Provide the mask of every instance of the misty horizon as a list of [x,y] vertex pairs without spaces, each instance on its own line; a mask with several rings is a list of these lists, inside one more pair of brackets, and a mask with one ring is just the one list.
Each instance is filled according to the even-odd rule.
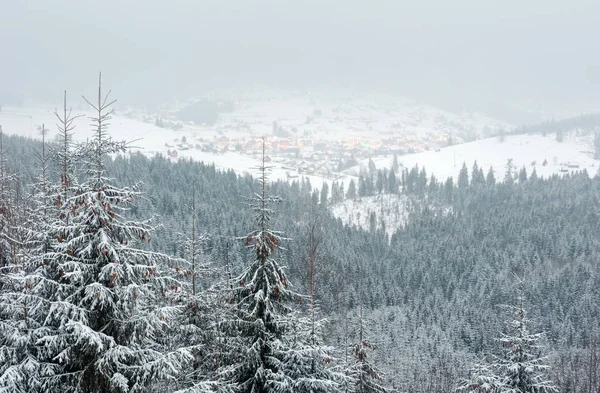
[[593,1],[579,0],[575,4],[535,1],[524,4],[514,1],[492,4],[467,0],[448,3],[433,0],[415,3],[383,1],[368,5],[357,2],[291,2],[261,1],[221,3],[214,1],[151,1],[122,4],[111,0],[92,5],[69,0],[52,3],[33,0],[11,4],[1,18],[0,30],[4,51],[4,61],[0,63],[0,100],[10,103],[26,100],[56,100],[66,88],[75,96],[92,93],[98,71],[102,71],[106,82],[118,94],[119,102],[140,105],[155,104],[202,95],[208,89],[231,88],[258,84],[293,89],[327,87],[393,93],[455,110],[465,108],[493,113],[500,117],[518,117],[517,112],[580,113],[593,111],[600,100],[600,53],[591,37],[600,32],[594,21],[600,6]]

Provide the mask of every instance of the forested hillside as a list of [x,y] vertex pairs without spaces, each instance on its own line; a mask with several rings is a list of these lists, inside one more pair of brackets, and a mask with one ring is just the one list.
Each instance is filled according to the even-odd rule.
[[[267,183],[268,192],[282,200],[271,207],[269,230],[281,238],[270,250],[289,278],[292,306],[286,318],[298,318],[297,326],[310,326],[322,317],[322,335],[309,337],[322,349],[298,350],[297,354],[320,353],[318,363],[329,373],[316,376],[336,384],[313,386],[316,392],[345,388],[349,391],[450,392],[458,387],[474,365],[502,355],[502,335],[508,315],[501,305],[517,305],[522,291],[523,307],[528,311],[530,332],[546,332],[538,354],[547,355],[548,375],[561,392],[593,392],[600,388],[598,330],[600,229],[599,212],[600,179],[586,173],[541,179],[523,172],[499,182],[479,169],[463,170],[457,182],[428,180],[425,168],[399,174],[396,187],[377,187],[377,175],[363,180],[361,195],[402,192],[410,202],[407,224],[389,238],[377,223],[368,231],[344,225],[330,214],[330,207],[345,197],[336,183],[331,194],[314,189],[305,181]],[[101,390],[81,386],[70,391],[212,391],[218,388],[245,391],[226,364],[233,359],[231,341],[243,343],[243,334],[225,323],[232,320],[231,306],[245,298],[237,292],[226,294],[222,289],[237,284],[253,294],[256,289],[227,279],[245,275],[259,256],[246,235],[256,229],[256,213],[246,202],[261,189],[257,179],[221,171],[202,163],[133,154],[104,159],[106,183],[125,189],[142,180],[142,195],[118,215],[128,225],[153,217],[160,226],[147,238],[130,240],[146,253],[163,253],[152,274],[168,270],[177,280],[154,285],[146,275],[142,281],[118,282],[125,289],[144,284],[150,301],[164,306],[164,318],[196,326],[196,330],[178,331],[173,325],[152,333],[138,325],[138,334],[155,334],[153,350],[170,356],[168,375],[152,370],[142,378],[128,368]],[[19,293],[30,293],[30,273],[26,265],[32,260],[31,237],[16,235],[25,225],[23,212],[39,209],[41,164],[33,152],[42,152],[41,142],[4,136],[2,186],[3,243],[0,354],[6,366],[0,366],[0,387],[13,392],[8,381],[18,375],[15,356],[8,348],[16,342],[14,334],[38,334],[29,344],[33,360],[22,367],[40,380],[30,391],[48,391],[49,379],[59,385],[65,380],[51,376],[78,371],[79,363],[64,368],[57,356],[39,360],[48,332],[40,330],[45,322],[15,309],[28,309]],[[90,171],[74,173],[73,182],[78,188],[67,200],[91,206],[94,193],[107,191],[107,186],[89,185],[89,192],[81,194],[83,185],[90,183]],[[202,240],[194,244],[194,259],[200,267],[193,297],[187,298],[189,269],[191,227]],[[369,364],[379,369],[377,384],[359,384],[364,368],[354,367],[349,359],[367,354]],[[61,170],[54,159],[46,161],[53,202],[61,193]],[[66,226],[55,245],[54,239],[47,239],[41,262],[49,275],[45,261],[59,253],[73,254],[73,249],[60,249]],[[81,352],[94,360],[93,349],[71,337],[65,341],[82,346]],[[186,347],[192,355],[192,366],[183,358],[174,360],[179,349]],[[119,336],[124,342],[138,343],[124,325]],[[60,215],[61,207],[54,203],[43,213]],[[313,292],[319,308],[315,318],[309,295]],[[109,355],[95,373],[111,368]],[[111,275],[103,285],[110,289],[117,278]],[[78,268],[69,266],[73,286]],[[63,270],[51,279],[63,284]],[[60,338],[61,322],[51,325]],[[282,391],[311,391],[287,386]],[[278,326],[264,335],[280,335]],[[151,321],[152,309],[145,309],[146,317]],[[59,224],[48,220],[52,232]],[[110,345],[100,339],[95,345]],[[90,381],[104,380],[96,375]],[[137,228],[128,233],[139,235]]]

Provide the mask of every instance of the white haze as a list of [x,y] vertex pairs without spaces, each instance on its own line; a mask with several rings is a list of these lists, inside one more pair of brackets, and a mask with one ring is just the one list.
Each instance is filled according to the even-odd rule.
[[65,88],[75,93],[89,92],[98,71],[103,71],[108,85],[118,93],[120,101],[139,105],[161,103],[174,97],[183,98],[202,93],[205,89],[260,84],[296,89],[327,86],[396,93],[450,109],[475,109],[518,122],[526,110],[590,112],[600,103],[600,42],[596,39],[600,34],[600,2],[593,0],[559,1],[555,0],[505,1],[463,0],[386,1],[192,0],[106,0],[94,2],[75,0],[2,0],[0,18],[0,101],[55,100]]

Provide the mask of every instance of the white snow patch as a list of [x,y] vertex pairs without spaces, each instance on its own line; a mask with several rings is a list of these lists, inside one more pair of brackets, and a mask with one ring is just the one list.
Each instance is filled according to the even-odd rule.
[[[204,151],[196,147],[204,141],[212,141],[220,135],[221,131],[217,126],[196,126],[186,125],[178,131],[158,127],[153,124],[120,115],[114,115],[110,121],[109,132],[113,139],[131,142],[131,152],[139,151],[149,156],[157,154],[167,155],[169,151],[177,150],[177,156],[172,159],[189,158],[198,161],[202,161],[208,164],[213,163],[219,169],[225,170],[231,169],[240,174],[248,173],[255,175],[260,164],[259,155],[251,155],[228,151],[220,153]],[[43,124],[47,130],[47,139],[51,140],[59,135],[56,126],[57,120],[52,109],[4,107],[0,113],[0,123],[5,134],[21,136],[41,140],[41,130]],[[345,183],[346,187],[354,177],[345,175],[332,175],[327,177],[316,175],[298,175],[293,170],[285,168],[285,163],[275,159],[269,164],[272,168],[269,179],[275,180],[298,179],[306,178],[310,180],[312,187],[320,189],[325,181],[330,184],[335,180]],[[95,114],[90,111],[73,110],[73,116],[80,116],[74,122],[73,141],[82,142],[93,137],[94,133],[91,124],[90,118]],[[252,135],[234,129],[226,134],[230,138]],[[186,143],[181,142],[185,136]],[[288,174],[295,177],[290,178]]]
[[[598,172],[598,160],[593,159],[593,147],[589,138],[565,138],[564,142],[557,142],[553,135],[544,136],[540,135],[516,135],[506,136],[503,142],[499,137],[489,138],[477,141],[443,148],[438,151],[430,151],[402,156],[398,156],[398,162],[402,167],[410,169],[417,165],[424,168],[429,176],[433,173],[438,180],[444,180],[451,176],[456,180],[464,161],[467,166],[470,174],[474,162],[477,161],[478,167],[483,169],[485,175],[492,166],[497,181],[502,181],[508,160],[512,159],[517,172],[525,165],[528,175],[535,169],[539,177],[548,177],[555,174],[563,174],[586,169],[591,177]],[[389,168],[393,165],[393,156],[380,156],[372,158],[378,169]],[[360,166],[356,166],[345,171],[347,175],[358,175]],[[364,160],[361,165],[366,166],[368,160]]]
[[346,225],[354,225],[365,230],[370,230],[370,219],[371,213],[375,213],[377,229],[381,229],[384,223],[386,232],[389,237],[395,232],[400,229],[408,222],[409,208],[410,199],[405,195],[389,194],[383,194],[355,199],[348,199],[331,207],[332,214]]

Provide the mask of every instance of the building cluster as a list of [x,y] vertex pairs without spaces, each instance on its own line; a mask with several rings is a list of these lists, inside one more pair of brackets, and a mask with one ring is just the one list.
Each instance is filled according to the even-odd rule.
[[[399,155],[415,153],[427,150],[437,149],[448,144],[449,138],[447,134],[432,134],[418,135],[410,134],[388,135],[373,137],[348,136],[335,139],[320,139],[316,137],[269,137],[266,142],[266,146],[268,153],[268,161],[272,161],[288,171],[288,177],[295,177],[301,174],[318,175],[330,178],[336,178],[336,173],[350,166],[355,165],[360,160],[380,155]],[[169,156],[177,157],[177,152],[193,149],[219,154],[233,152],[258,157],[262,152],[263,137],[250,135],[246,136],[230,137],[223,135],[216,135],[211,138],[176,138],[173,144],[164,144],[169,150]]]

